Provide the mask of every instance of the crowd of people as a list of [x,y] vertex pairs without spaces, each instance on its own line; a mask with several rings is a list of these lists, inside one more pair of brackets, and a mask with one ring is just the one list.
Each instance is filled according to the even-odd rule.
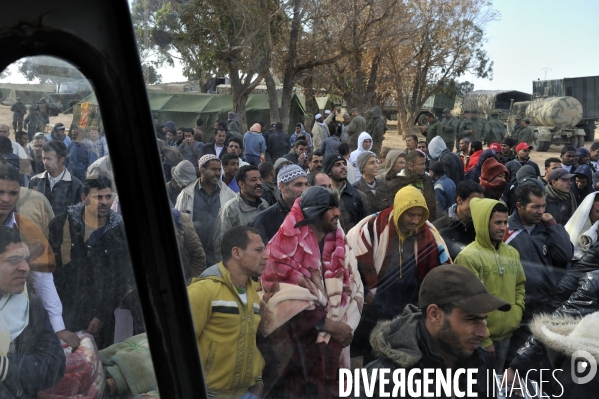
[[[337,110],[317,114],[310,133],[299,122],[290,136],[281,122],[251,124],[244,134],[234,112],[208,130],[199,118],[194,128],[153,121],[181,258],[181,267],[172,268],[185,279],[208,395],[217,398],[338,398],[340,368],[445,368],[477,367],[485,377],[490,369],[509,376],[545,367],[564,369],[572,354],[572,346],[559,346],[540,332],[549,315],[571,325],[590,328],[581,320],[599,310],[599,242],[599,141],[587,149],[564,145],[560,157],[546,159],[543,170],[529,158],[533,147],[527,118],[509,134],[495,111],[487,122],[474,111],[459,119],[446,109],[441,120],[431,113],[421,135],[406,135],[405,149],[382,147],[387,122],[377,106],[361,115],[356,108],[343,115]],[[124,334],[115,309],[130,310],[129,336],[144,332],[108,149],[99,128],[55,125],[50,134],[25,132],[16,124],[12,142],[8,125],[0,125],[0,351],[0,392],[2,397],[37,397],[37,392],[58,383],[64,372],[64,356],[60,340],[75,350],[79,345],[78,330],[92,333],[99,349],[108,347]],[[566,397],[586,397],[596,386],[573,385],[567,372],[558,380],[570,387]],[[483,382],[475,390],[481,398],[487,394]]]

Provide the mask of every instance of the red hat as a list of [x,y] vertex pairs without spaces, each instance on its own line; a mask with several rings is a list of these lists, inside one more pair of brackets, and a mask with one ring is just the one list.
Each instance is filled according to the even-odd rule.
[[498,143],[491,143],[488,148],[491,150],[496,151],[501,151],[502,149],[500,144]]
[[523,149],[526,149],[533,150],[533,147],[529,145],[526,142],[522,142],[516,146],[516,153]]
[[481,180],[491,181],[497,176],[503,173],[507,174],[506,175],[506,180],[509,179],[510,174],[506,167],[502,163],[498,162],[496,158],[491,157],[484,161],[482,165],[481,172]]

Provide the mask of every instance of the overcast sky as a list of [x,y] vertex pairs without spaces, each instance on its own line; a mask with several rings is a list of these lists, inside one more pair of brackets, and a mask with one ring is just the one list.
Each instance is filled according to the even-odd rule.
[[[476,79],[468,74],[461,80],[469,80],[475,84],[474,90],[488,89],[517,90],[529,93],[532,91],[532,81],[545,78],[544,68],[550,68],[546,75],[548,79],[557,79],[567,77],[590,76],[599,75],[599,52],[597,48],[597,34],[594,30],[599,23],[599,1],[593,0],[525,0],[494,0],[494,8],[500,12],[500,20],[491,23],[487,26],[485,47],[490,57],[494,62],[494,75],[493,80]],[[184,81],[181,65],[177,65],[173,68],[162,68],[158,70],[163,77],[163,82]],[[3,80],[17,83],[25,83],[25,79],[19,74],[13,72],[12,77]]]

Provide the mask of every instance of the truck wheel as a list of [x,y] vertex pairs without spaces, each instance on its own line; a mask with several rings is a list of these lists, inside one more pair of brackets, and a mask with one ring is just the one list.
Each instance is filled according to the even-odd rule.
[[538,144],[536,148],[534,149],[540,152],[546,152],[550,148],[551,142],[547,141],[538,141]]
[[571,140],[571,145],[575,147],[576,148],[584,147],[585,136],[574,136]]
[[595,137],[595,132],[596,126],[595,122],[589,122],[585,128],[586,137],[585,138],[586,141],[594,141]]

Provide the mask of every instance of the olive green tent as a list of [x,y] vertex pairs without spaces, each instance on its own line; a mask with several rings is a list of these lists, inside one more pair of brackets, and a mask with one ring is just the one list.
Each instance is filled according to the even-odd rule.
[[57,86],[49,84],[22,84],[0,83],[0,103],[10,106],[15,103],[17,98],[21,98],[22,102],[27,105],[31,105],[35,104],[43,97],[48,97],[48,94],[55,92]]

